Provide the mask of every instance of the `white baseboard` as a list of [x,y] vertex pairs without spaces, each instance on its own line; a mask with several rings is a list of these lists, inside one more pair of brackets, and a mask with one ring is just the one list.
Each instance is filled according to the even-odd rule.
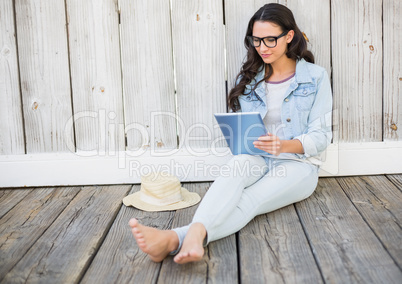
[[[120,152],[113,155],[107,155],[96,153],[66,153],[44,154],[12,155],[0,156],[0,187],[20,187],[74,185],[116,184],[131,184],[140,182],[140,176],[151,170],[168,171],[178,176],[181,181],[213,181],[220,175],[221,168],[231,157],[227,148],[217,148],[213,154],[210,149],[198,149],[196,153],[183,150],[173,150],[163,153],[153,153],[149,151],[137,152]],[[402,142],[371,142],[369,143],[351,143],[331,144],[326,153],[326,160],[321,168],[320,176],[339,176],[385,174],[402,173]]]

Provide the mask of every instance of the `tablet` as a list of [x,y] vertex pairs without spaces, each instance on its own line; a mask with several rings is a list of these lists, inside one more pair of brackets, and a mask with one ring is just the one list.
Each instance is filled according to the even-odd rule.
[[260,114],[257,112],[239,112],[237,113],[216,113],[214,115],[231,151],[233,155],[245,154],[258,155],[270,155],[269,153],[254,147],[253,142],[257,140],[261,136],[266,135],[267,131]]

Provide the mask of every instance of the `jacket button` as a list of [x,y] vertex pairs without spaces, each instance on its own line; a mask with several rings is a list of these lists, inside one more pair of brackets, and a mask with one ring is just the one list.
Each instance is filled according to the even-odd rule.
[[290,100],[287,98],[285,98],[285,102],[288,102]]
[[289,118],[287,118],[286,121],[289,122],[292,120]]

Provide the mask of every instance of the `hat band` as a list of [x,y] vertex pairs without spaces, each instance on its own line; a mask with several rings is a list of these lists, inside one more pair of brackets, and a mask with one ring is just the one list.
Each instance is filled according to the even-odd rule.
[[180,191],[174,194],[164,198],[156,198],[148,195],[142,191],[140,191],[140,199],[144,202],[152,205],[163,206],[173,204],[182,201],[182,196]]

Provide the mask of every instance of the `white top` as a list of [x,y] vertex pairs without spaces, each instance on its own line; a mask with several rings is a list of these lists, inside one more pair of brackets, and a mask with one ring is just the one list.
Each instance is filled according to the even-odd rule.
[[[283,129],[285,126],[281,120],[281,112],[282,104],[286,96],[286,92],[291,84],[295,81],[295,74],[281,81],[277,82],[265,82],[265,86],[267,106],[267,115],[262,119],[269,133],[271,133],[279,137],[280,140],[285,139]],[[291,153],[282,153],[277,156],[272,156],[273,158],[290,159],[298,159],[296,155]]]
[[266,97],[267,105],[267,113],[263,120],[264,124],[269,132],[277,136],[281,139],[284,139],[284,135],[283,128],[286,125],[282,125],[281,116],[281,110],[282,104],[285,98],[286,93],[291,83],[295,81],[294,73],[292,76],[282,81],[278,82],[265,82]]

